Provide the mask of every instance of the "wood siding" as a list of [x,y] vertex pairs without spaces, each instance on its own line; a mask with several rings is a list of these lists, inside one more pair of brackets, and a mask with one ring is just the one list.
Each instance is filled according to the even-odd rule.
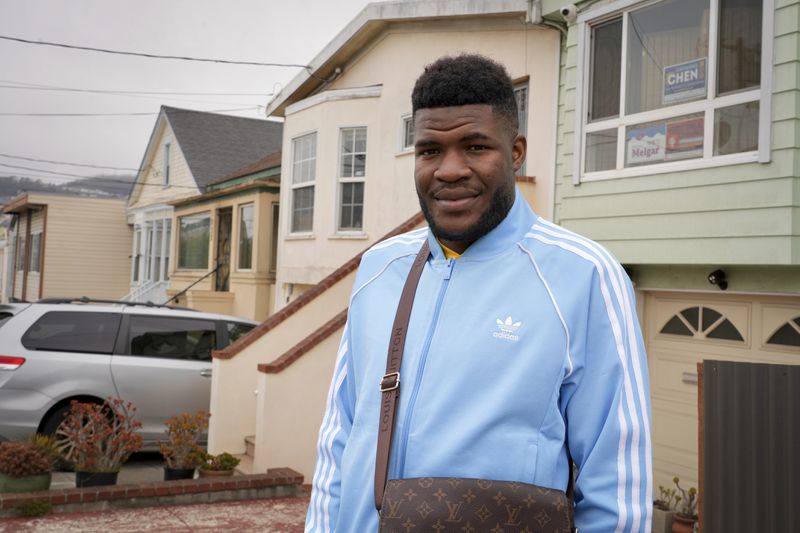
[[[198,194],[199,190],[173,133],[166,119],[162,119],[163,123],[156,134],[153,153],[146,154],[142,170],[129,200],[129,207],[133,209],[165,203]],[[166,143],[170,143],[170,186],[163,186],[164,157],[165,153],[164,147]]]
[[103,199],[37,194],[29,194],[30,201],[47,205],[47,226],[43,249],[43,280],[41,297],[71,297],[85,296],[101,298],[122,298],[129,290],[132,231],[126,220],[124,200]]
[[776,0],[773,68],[771,161],[765,164],[751,163],[712,167],[686,171],[585,182],[573,186],[575,131],[575,104],[583,89],[576,87],[578,40],[578,27],[572,24],[562,50],[561,79],[559,90],[555,214],[556,222],[604,244],[626,264],[695,264],[702,263],[796,265],[800,263],[800,189],[797,176],[800,170],[800,86],[798,79],[800,53],[797,46],[800,35],[800,2]]

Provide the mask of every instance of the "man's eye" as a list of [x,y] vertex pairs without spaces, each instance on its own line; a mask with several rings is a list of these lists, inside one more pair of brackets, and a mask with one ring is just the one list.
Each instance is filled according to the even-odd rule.
[[470,145],[468,148],[469,151],[480,151],[488,149],[488,147],[484,145]]
[[429,156],[437,154],[439,152],[438,149],[432,148],[428,148],[426,149],[421,149],[417,151],[417,156]]

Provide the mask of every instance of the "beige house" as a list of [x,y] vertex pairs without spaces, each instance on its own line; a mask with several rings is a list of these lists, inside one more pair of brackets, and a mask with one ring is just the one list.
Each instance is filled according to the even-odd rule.
[[132,232],[126,221],[125,200],[30,192],[19,196],[4,206],[3,213],[14,215],[8,240],[13,243],[14,254],[12,263],[10,301],[34,301],[42,298],[83,296],[106,299],[119,299],[127,293],[130,273],[130,263],[127,256],[131,246]]
[[214,181],[281,148],[282,124],[271,121],[231,116],[162,106],[147,147],[128,201],[128,223],[133,226],[134,235],[132,247],[125,255],[131,257],[129,287],[126,300],[160,303],[166,301],[170,272],[174,266],[170,258],[171,253],[173,210],[172,202],[201,194]]
[[552,209],[558,69],[559,31],[527,23],[528,1],[469,2],[441,1],[376,3],[367,6],[311,63],[314,72],[302,71],[267,107],[268,115],[284,117],[282,211],[280,233],[281,243],[277,269],[276,308],[280,308],[326,276],[359,251],[419,210],[413,179],[413,136],[410,95],[413,83],[426,65],[442,55],[477,51],[505,63],[514,81],[520,109],[521,128],[528,136],[529,153],[523,172],[536,185],[530,187],[529,201],[539,214],[550,218]]
[[278,192],[280,185],[280,152],[275,152],[206,186],[206,193],[170,203],[174,209],[175,242],[172,246],[176,251],[174,265],[167,293],[173,303],[201,310],[261,320],[271,314],[277,255]]
[[480,51],[506,64],[515,82],[522,129],[528,133],[529,156],[518,186],[536,211],[549,218],[552,207],[560,34],[556,29],[530,23],[529,3],[523,0],[492,1],[443,0],[369,4],[312,62],[312,71],[299,74],[267,107],[271,116],[285,116],[281,194],[280,238],[275,291],[277,311],[246,338],[215,356],[212,389],[211,450],[245,452],[247,440],[257,472],[273,466],[289,466],[312,478],[316,437],[354,275],[362,251],[385,237],[423,224],[413,182],[413,136],[410,95],[414,80],[427,64],[445,54]]

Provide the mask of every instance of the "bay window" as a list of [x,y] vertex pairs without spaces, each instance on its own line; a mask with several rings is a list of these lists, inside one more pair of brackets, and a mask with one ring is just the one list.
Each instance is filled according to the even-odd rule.
[[291,192],[292,198],[291,223],[291,233],[304,233],[311,232],[313,228],[314,196],[316,169],[316,157],[317,139],[316,132],[293,139],[292,172],[292,188]]
[[577,139],[575,179],[599,179],[689,168],[715,164],[768,160],[768,131],[760,131],[768,117],[769,100],[762,86],[769,81],[769,69],[762,75],[762,43],[772,38],[762,28],[765,9],[771,9],[772,0],[671,0],[649,1],[618,0],[601,8],[589,10],[579,18],[579,65],[578,86],[585,92],[577,101]]
[[367,142],[367,127],[356,127],[354,128],[344,128],[340,130],[340,158],[339,181],[339,210],[338,231],[359,231],[363,230],[364,184],[366,172]]

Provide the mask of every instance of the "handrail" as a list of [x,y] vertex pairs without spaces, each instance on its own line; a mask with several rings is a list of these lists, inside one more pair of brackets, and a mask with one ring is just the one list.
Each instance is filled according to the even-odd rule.
[[221,263],[217,263],[214,269],[210,271],[176,294],[172,297],[166,300],[163,305],[167,305],[170,301],[175,300],[190,290],[194,286],[208,277],[215,272],[221,267]]

